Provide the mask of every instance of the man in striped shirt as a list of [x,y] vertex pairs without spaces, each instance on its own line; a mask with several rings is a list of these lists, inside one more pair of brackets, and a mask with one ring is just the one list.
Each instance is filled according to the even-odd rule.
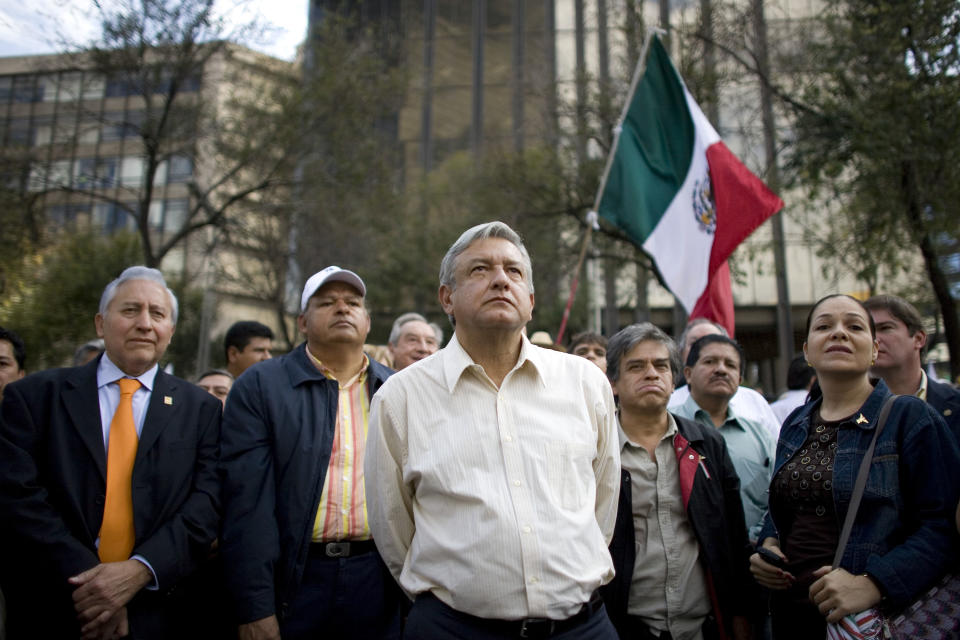
[[224,521],[221,545],[228,587],[233,600],[241,639],[323,638],[377,639],[398,637],[399,590],[382,563],[370,535],[363,472],[370,398],[393,371],[368,358],[362,349],[371,324],[364,302],[366,286],[355,273],[333,266],[312,275],[303,289],[298,327],[307,340],[289,354],[262,362],[249,370],[234,385],[226,411],[222,445]]

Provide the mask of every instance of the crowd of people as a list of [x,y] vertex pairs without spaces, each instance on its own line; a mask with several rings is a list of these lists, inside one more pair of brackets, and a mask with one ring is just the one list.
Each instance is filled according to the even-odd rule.
[[[98,338],[77,348],[72,367],[27,373],[27,349],[15,332],[0,328],[0,549],[7,638],[475,639],[540,638],[603,640],[823,639],[829,623],[870,608],[899,612],[959,563],[960,549],[960,391],[928,375],[923,366],[927,338],[920,313],[900,297],[827,295],[810,309],[801,356],[790,364],[787,392],[773,403],[744,385],[745,350],[723,327],[701,318],[690,321],[677,342],[650,323],[633,324],[610,336],[580,333],[563,349],[542,332],[525,335],[535,301],[531,259],[519,235],[501,222],[470,227],[451,245],[440,266],[438,301],[454,330],[445,347],[442,328],[412,311],[396,318],[384,347],[371,346],[366,284],[356,272],[330,265],[304,283],[297,326],[304,340],[288,354],[274,355],[274,333],[258,321],[237,322],[225,333],[223,369],[210,369],[188,383],[159,367],[178,323],[178,301],[159,270],[131,266],[105,287],[93,321]],[[848,543],[839,541],[859,467],[890,397]]]

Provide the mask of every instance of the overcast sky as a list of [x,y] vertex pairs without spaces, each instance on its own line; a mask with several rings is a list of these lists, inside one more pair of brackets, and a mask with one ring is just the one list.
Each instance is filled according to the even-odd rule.
[[[66,35],[70,40],[82,42],[90,40],[96,34],[96,23],[90,18],[94,15],[90,0],[0,0],[0,56],[9,56],[53,53],[61,50],[60,37]],[[245,9],[238,9],[236,3],[226,0],[218,0],[218,6],[231,7],[230,19],[238,24],[246,23],[255,12],[262,21],[274,27],[261,43],[245,43],[253,48],[291,61],[305,34],[309,0],[247,0]]]

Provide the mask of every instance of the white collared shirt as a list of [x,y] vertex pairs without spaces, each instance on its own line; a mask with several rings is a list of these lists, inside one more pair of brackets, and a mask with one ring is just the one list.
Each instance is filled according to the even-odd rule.
[[392,376],[373,398],[365,470],[371,532],[388,567],[409,595],[428,591],[458,611],[487,618],[512,619],[535,617],[562,619],[576,613],[598,587],[613,578],[613,565],[607,549],[615,524],[619,486],[619,443],[612,391],[602,372],[586,359],[537,347],[524,338],[518,360],[498,389],[479,364],[475,364],[454,336],[446,348]]
[[[104,352],[97,369],[97,387],[105,451],[108,447],[110,427],[112,420],[120,401],[120,388],[115,382],[122,378],[130,377],[117,367]],[[134,421],[138,437],[141,435],[145,419],[146,411],[159,367],[155,365],[136,378],[142,386],[133,394],[132,404]]]

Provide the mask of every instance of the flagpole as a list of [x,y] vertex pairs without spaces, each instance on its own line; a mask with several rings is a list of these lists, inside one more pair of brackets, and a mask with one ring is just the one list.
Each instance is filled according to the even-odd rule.
[[622,125],[626,118],[639,82],[645,69],[647,55],[652,37],[657,34],[666,34],[665,30],[659,27],[648,27],[647,32],[631,82],[630,88],[619,119],[614,131],[614,137],[594,204],[593,211],[598,212],[603,193],[612,167],[622,131]]
[[648,27],[624,106],[617,124],[614,129],[614,137],[594,203],[593,209],[586,214],[587,229],[583,240],[574,272],[569,296],[564,310],[560,327],[557,333],[556,343],[561,345],[579,283],[579,275],[583,265],[588,247],[594,230],[599,230],[598,217],[599,207],[604,189],[612,166],[622,130],[622,125],[627,116],[636,89],[643,74],[650,43],[654,34],[667,34],[664,29],[657,27]]

